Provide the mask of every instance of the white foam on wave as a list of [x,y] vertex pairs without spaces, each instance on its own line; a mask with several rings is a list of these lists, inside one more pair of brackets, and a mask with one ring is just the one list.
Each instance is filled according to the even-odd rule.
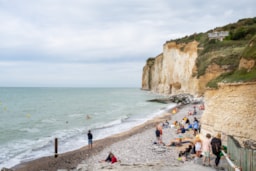
[[[88,129],[92,129],[94,140],[102,139],[112,135],[124,132],[129,130],[134,127],[144,123],[149,120],[163,113],[167,109],[172,108],[176,105],[172,104],[164,109],[159,110],[155,112],[143,115],[145,117],[135,118],[129,118],[126,114],[118,119],[111,121],[108,123],[94,123],[93,125],[81,127],[80,128],[64,129],[57,131],[53,132],[51,136],[45,137],[32,141],[28,140],[24,140],[9,144],[10,146],[3,147],[2,152],[0,156],[0,159],[8,159],[0,164],[0,168],[5,167],[12,167],[22,162],[35,159],[41,157],[54,155],[54,139],[57,137],[59,141],[59,153],[62,153],[77,149],[83,146],[87,145],[87,133]],[[55,119],[46,119],[41,122],[47,123],[51,123],[55,121]],[[23,132],[24,131],[38,131],[32,129],[32,130],[24,128]],[[3,149],[9,149],[4,151]],[[14,153],[10,153],[11,150]]]
[[78,113],[74,113],[76,114],[72,114],[68,115],[68,117],[73,118],[77,118],[81,117],[86,116],[86,114]]
[[18,130],[30,133],[35,133],[40,132],[40,130],[36,128],[22,128]]
[[44,123],[56,123],[56,119],[52,118],[48,118],[50,119],[45,119],[40,122]]
[[[74,136],[81,135],[82,129],[76,128],[77,129],[67,130],[57,131],[52,134],[52,135],[47,137],[43,137],[39,139],[33,140],[25,140],[25,139],[14,142],[9,143],[0,147],[1,154],[0,155],[0,168],[5,167],[9,168],[14,166],[22,162],[23,162],[35,159],[40,157],[54,155],[54,140],[57,136],[60,142],[60,145],[65,144],[65,142],[70,141]],[[71,146],[65,146],[65,148],[61,148],[58,152],[63,153],[74,149],[76,145],[75,145],[73,141],[72,141]],[[28,129],[23,129],[26,130]]]

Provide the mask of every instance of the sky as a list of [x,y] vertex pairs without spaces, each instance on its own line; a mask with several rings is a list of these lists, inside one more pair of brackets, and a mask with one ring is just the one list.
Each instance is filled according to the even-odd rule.
[[195,33],[205,32],[220,26],[236,22],[240,19],[256,17],[256,0],[235,1],[231,0],[181,0],[175,1],[167,0],[47,0],[0,0],[0,87],[136,87],[141,88],[142,71],[147,59],[162,53],[163,45],[166,41],[171,40]]

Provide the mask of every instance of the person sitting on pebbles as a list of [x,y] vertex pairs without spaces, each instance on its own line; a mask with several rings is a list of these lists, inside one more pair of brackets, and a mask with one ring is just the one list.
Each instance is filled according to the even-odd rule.
[[112,164],[117,162],[117,157],[116,159],[115,155],[111,152],[110,151],[108,157],[104,160],[98,162],[108,162]]
[[178,156],[179,156],[178,160],[180,160],[184,162],[185,160],[186,162],[188,158],[191,153],[192,149],[192,145],[190,144],[184,151],[180,151]]
[[193,142],[189,140],[187,140],[183,141],[181,137],[175,140],[171,140],[169,144],[165,145],[168,146],[182,146],[184,144],[188,143],[192,145],[193,145]]
[[182,124],[181,126],[178,130],[177,128],[177,133],[176,131],[177,134],[182,133],[182,134],[186,132],[186,130],[184,126]]
[[165,145],[168,146],[182,146],[182,138],[179,138],[177,143],[177,141],[171,141],[170,144]]

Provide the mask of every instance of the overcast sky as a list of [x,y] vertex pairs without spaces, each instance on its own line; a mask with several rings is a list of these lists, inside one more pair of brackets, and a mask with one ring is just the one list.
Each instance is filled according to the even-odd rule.
[[256,0],[243,0],[239,1],[229,0],[214,0],[210,1],[202,0],[179,0],[175,1],[171,0],[117,0],[0,0],[0,86],[80,87],[141,87],[142,69],[149,57],[154,57],[162,52],[163,45],[167,40],[179,38],[195,33],[205,32],[216,27],[236,22],[242,18],[250,18],[256,16]]

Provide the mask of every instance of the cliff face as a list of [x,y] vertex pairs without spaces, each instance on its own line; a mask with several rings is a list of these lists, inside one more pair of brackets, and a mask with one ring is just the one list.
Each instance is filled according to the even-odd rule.
[[[195,34],[179,39],[177,39],[172,42],[166,42],[163,46],[163,53],[154,58],[150,58],[143,69],[142,84],[142,89],[151,91],[156,93],[167,94],[171,94],[188,93],[193,95],[204,96],[205,104],[206,109],[201,119],[203,135],[208,132],[214,135],[217,132],[222,132],[223,138],[225,143],[225,135],[232,135],[241,142],[245,140],[252,140],[256,141],[256,122],[255,118],[256,114],[256,51],[256,18],[240,20],[236,23],[215,29],[215,31],[229,30],[230,34],[223,41],[211,40],[207,37],[207,33],[211,32]],[[216,88],[214,89],[207,89],[206,87]]]
[[[203,135],[208,132],[216,136],[216,132],[222,132],[222,135],[233,135],[241,143],[245,140],[250,139],[256,141],[256,104],[256,82],[253,83],[229,84],[223,84],[219,85],[219,89],[207,90],[204,97],[205,103],[205,111],[201,118],[202,130]],[[224,142],[226,141],[226,137],[224,136]]]
[[205,86],[211,79],[215,78],[226,71],[218,65],[214,64],[209,65],[206,70],[205,74],[196,79],[195,75],[197,71],[197,68],[195,63],[198,56],[198,42],[194,41],[187,44],[178,44],[174,42],[167,42],[163,47],[163,53],[154,58],[151,58],[143,68],[142,85],[142,90],[149,90],[156,93],[167,94],[189,93],[195,95],[202,95],[205,90]]
[[187,92],[193,94],[198,90],[198,80],[192,76],[193,70],[195,67],[195,61],[197,57],[197,49],[198,43],[195,41],[187,44],[177,44],[174,42],[169,42],[164,45],[162,54],[156,57],[152,63],[147,63],[143,70],[142,89],[146,90],[150,90],[154,92],[168,94],[174,94]]

